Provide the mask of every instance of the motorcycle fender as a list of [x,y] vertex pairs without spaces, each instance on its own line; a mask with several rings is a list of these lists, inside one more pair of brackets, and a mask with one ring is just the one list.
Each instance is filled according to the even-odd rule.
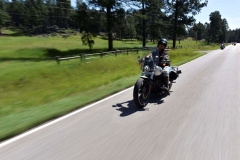
[[144,76],[140,76],[140,78],[142,78],[146,80],[150,83],[150,90],[152,90],[152,86],[151,83],[152,83],[149,78],[149,77]]

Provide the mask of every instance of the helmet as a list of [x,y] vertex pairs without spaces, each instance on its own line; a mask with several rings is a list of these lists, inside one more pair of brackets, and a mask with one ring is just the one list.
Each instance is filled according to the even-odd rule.
[[162,44],[166,47],[168,43],[168,42],[165,38],[161,38],[158,42],[158,47],[160,43],[161,44]]

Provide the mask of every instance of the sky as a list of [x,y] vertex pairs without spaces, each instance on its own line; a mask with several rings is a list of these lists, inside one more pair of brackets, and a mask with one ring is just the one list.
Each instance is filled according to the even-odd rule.
[[[202,8],[200,13],[198,15],[194,16],[196,20],[196,23],[200,22],[204,24],[206,22],[210,23],[209,19],[209,16],[212,12],[219,11],[223,20],[224,17],[227,21],[229,26],[229,29],[233,30],[234,29],[240,29],[240,0],[208,0],[208,2],[207,6]],[[76,0],[71,0],[71,4],[72,6],[76,6]],[[203,1],[205,0],[201,0]]]
[[219,11],[222,19],[224,18],[227,20],[229,28],[231,30],[239,28],[240,30],[240,0],[208,0],[208,3],[206,7],[202,8],[200,13],[198,15],[194,16],[196,20],[196,23],[201,22],[201,23],[210,22],[209,20],[209,16],[212,12]]

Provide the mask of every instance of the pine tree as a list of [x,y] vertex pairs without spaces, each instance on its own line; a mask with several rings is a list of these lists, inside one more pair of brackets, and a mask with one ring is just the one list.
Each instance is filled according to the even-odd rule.
[[2,35],[2,26],[6,24],[5,23],[9,21],[10,20],[10,16],[6,11],[6,2],[4,0],[0,0],[0,35]]
[[174,26],[173,24],[173,48],[175,48],[177,35],[178,31],[178,27],[184,25],[192,25],[192,24],[195,20],[193,16],[199,13],[201,9],[202,8],[206,6],[207,6],[208,1],[206,0],[203,2],[202,2],[198,0],[164,0],[165,5],[165,9],[166,13],[169,17],[169,20],[173,22]]

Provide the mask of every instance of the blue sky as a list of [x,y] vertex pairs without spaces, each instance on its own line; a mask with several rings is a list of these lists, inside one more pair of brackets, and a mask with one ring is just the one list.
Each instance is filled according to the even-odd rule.
[[208,4],[207,7],[202,8],[201,12],[197,15],[195,17],[197,24],[200,20],[201,23],[210,22],[209,20],[209,16],[212,12],[217,11],[219,11],[223,20],[224,17],[227,21],[229,26],[229,29],[233,29],[240,28],[240,0],[225,0],[227,1],[219,0],[208,0]]
[[[201,12],[197,15],[195,17],[197,24],[200,20],[201,23],[210,22],[209,20],[209,16],[212,12],[217,11],[219,11],[223,20],[224,17],[227,21],[229,26],[229,29],[233,29],[240,28],[240,0],[208,0],[208,4],[207,7],[202,8]],[[75,0],[71,0],[71,4],[72,6],[76,6],[76,2]]]

